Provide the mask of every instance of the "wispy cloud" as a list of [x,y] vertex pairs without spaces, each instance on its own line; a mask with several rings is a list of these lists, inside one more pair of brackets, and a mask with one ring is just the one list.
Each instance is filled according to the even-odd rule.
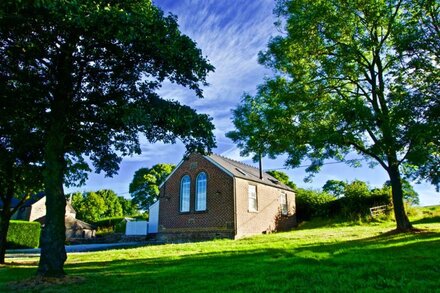
[[[155,4],[162,8],[166,14],[170,12],[177,15],[181,31],[191,37],[209,60],[215,66],[216,70],[208,76],[209,87],[204,89],[205,99],[195,99],[192,92],[170,84],[164,84],[161,93],[164,97],[176,99],[196,109],[200,112],[208,114],[213,117],[216,128],[215,134],[219,142],[219,148],[223,147],[220,143],[230,141],[223,135],[233,128],[231,120],[231,110],[239,103],[243,92],[254,92],[258,83],[260,83],[269,71],[259,64],[257,60],[258,52],[264,50],[270,37],[276,33],[273,23],[275,19],[272,13],[274,6],[273,0],[248,1],[244,0],[240,1],[231,0],[219,1],[210,0],[202,1],[187,1],[156,0]],[[219,152],[225,151],[220,148]]]

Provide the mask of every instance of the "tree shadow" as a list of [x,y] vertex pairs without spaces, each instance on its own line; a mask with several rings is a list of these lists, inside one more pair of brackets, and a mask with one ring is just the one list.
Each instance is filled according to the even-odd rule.
[[424,218],[414,221],[412,221],[412,224],[427,224],[436,223],[440,223],[440,216],[435,216],[431,217],[428,217]]
[[[67,262],[65,269],[70,276],[80,276],[82,281],[65,286],[54,284],[49,287],[43,287],[45,292],[85,292],[89,291],[106,292],[162,292],[175,291],[179,292],[234,291],[347,291],[355,290],[368,291],[386,290],[391,291],[436,291],[438,284],[440,253],[440,233],[430,232],[395,234],[390,231],[377,236],[346,241],[331,241],[306,245],[294,245],[295,239],[284,239],[287,248],[271,247],[280,244],[268,241],[261,248],[259,243],[251,249],[238,245],[225,246],[225,250],[208,252],[198,252],[196,247],[182,255],[173,254],[171,250],[164,256],[155,257],[153,253],[135,258],[120,259],[109,261],[100,261],[97,254],[94,261]],[[35,273],[35,268],[17,267],[2,273],[0,268],[0,281],[9,283],[12,275],[23,276]],[[22,288],[24,292],[40,289],[34,287],[28,289]],[[129,249],[126,253],[132,255],[137,251]],[[180,249],[178,244],[167,249]],[[9,286],[2,288],[0,284],[0,289],[11,290]],[[243,245],[249,241],[244,239]]]

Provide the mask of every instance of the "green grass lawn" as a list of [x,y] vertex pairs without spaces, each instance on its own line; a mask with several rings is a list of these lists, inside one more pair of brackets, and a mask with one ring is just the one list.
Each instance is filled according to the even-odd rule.
[[33,288],[17,286],[17,281],[31,278],[35,273],[38,259],[7,259],[16,262],[0,268],[0,292],[16,291],[57,292],[213,292],[233,291],[254,292],[280,291],[335,292],[368,292],[375,291],[398,292],[440,292],[440,224],[437,217],[440,207],[428,216],[423,212],[419,212],[419,218],[413,219],[417,226],[422,232],[395,235],[389,232],[395,227],[393,223],[376,223],[353,226],[337,225],[316,228],[306,225],[297,230],[236,240],[218,240],[206,242],[162,245],[137,248],[78,254],[69,254],[65,269],[69,276],[64,284],[40,285]]

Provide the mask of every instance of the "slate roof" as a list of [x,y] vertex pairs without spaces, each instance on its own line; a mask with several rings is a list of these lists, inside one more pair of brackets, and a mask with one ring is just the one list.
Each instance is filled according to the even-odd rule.
[[71,229],[84,229],[95,230],[96,228],[95,226],[75,218],[69,217],[65,217],[65,222],[66,228]]
[[[75,218],[69,216],[65,216],[65,225],[66,229],[84,229],[95,230],[96,228],[94,225],[90,224]],[[36,221],[43,225],[44,225],[46,220],[46,216],[43,216],[35,220]]]
[[260,183],[293,192],[293,189],[282,183],[272,176],[264,172],[263,173],[262,179],[260,179],[260,173],[259,168],[222,156],[215,154],[212,154],[204,157],[209,160],[212,161],[236,177]]

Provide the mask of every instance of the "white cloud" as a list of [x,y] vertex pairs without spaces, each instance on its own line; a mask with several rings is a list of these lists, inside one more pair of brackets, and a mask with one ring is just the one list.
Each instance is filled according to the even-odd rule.
[[257,84],[262,82],[264,75],[269,72],[257,62],[258,52],[265,49],[270,36],[276,33],[273,23],[274,19],[272,12],[275,3],[271,0],[255,1],[235,1],[231,0],[221,1],[174,1],[158,0],[154,2],[166,12],[170,12],[177,15],[181,31],[193,39],[202,52],[216,68],[215,72],[209,74],[208,79],[210,86],[204,89],[205,99],[196,99],[194,93],[188,90],[166,82],[160,92],[165,97],[175,99],[213,117],[216,128],[215,134],[218,141],[225,140],[224,136],[227,131],[233,129],[231,118],[232,114],[231,110],[239,103],[243,92],[255,92]]

